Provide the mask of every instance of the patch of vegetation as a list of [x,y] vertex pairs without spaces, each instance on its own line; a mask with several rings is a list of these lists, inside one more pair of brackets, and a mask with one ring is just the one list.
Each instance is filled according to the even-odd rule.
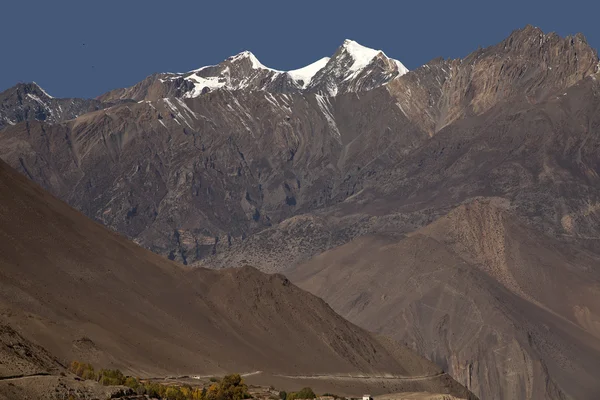
[[209,379],[213,383],[208,389],[204,388],[193,388],[189,385],[166,385],[155,382],[144,381],[132,376],[126,376],[119,370],[102,369],[96,372],[92,364],[73,361],[69,367],[69,371],[81,378],[85,380],[94,380],[105,386],[125,386],[129,388],[139,395],[144,395],[150,398],[164,400],[240,400],[252,398],[248,392],[248,388],[239,374],[227,375],[221,380],[214,378]]
[[206,400],[238,400],[247,399],[251,397],[248,392],[248,388],[239,374],[232,374],[224,377],[221,381],[210,386],[206,394]]
[[109,386],[124,385],[126,381],[126,378],[123,373],[119,370],[115,369],[116,370],[109,370],[103,369],[98,372],[96,380],[105,386]]
[[313,390],[309,387],[306,387],[297,392],[291,392],[287,394],[286,399],[287,400],[311,399],[315,399],[316,395]]
[[73,361],[69,367],[69,371],[81,378],[85,380],[96,380],[97,376],[92,365],[88,363],[81,363],[77,361]]

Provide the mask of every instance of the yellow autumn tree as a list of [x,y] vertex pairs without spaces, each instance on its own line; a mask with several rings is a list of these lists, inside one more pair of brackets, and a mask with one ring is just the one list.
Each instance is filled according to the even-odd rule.
[[250,398],[247,386],[243,381],[239,374],[226,375],[220,382],[219,382],[210,386],[206,394],[206,400],[240,400]]

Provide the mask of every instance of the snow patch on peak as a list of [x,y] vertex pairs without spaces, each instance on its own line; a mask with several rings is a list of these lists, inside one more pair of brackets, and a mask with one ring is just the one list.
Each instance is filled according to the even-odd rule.
[[352,40],[346,39],[342,46],[347,52],[354,60],[354,62],[349,69],[352,72],[360,70],[367,66],[379,53],[385,55],[382,51],[373,49],[363,46],[356,42]]
[[53,99],[53,96],[49,95],[42,87],[35,82],[32,82],[44,95],[51,99]]
[[306,88],[310,82],[317,72],[324,68],[327,63],[330,59],[329,57],[325,57],[321,59],[302,68],[294,70],[288,71],[287,74],[295,81],[302,81],[301,88]]
[[228,60],[233,62],[244,59],[248,59],[251,63],[253,69],[264,69],[273,71],[278,72],[282,72],[265,66],[254,56],[254,54],[249,51],[244,51],[242,52],[229,58]]
[[206,65],[208,66],[204,66],[197,69],[192,70],[187,72],[181,73],[177,73],[177,75],[188,74],[200,72],[204,70],[209,68],[213,68],[217,66],[215,65]]
[[184,97],[189,98],[200,96],[205,88],[212,90],[222,88],[226,86],[227,82],[221,76],[213,77],[208,77],[204,78],[194,74],[191,75],[186,78],[194,84],[194,89],[185,95]]
[[401,76],[409,72],[408,68],[405,67],[400,61],[393,59],[393,60],[396,64],[398,68],[398,76]]

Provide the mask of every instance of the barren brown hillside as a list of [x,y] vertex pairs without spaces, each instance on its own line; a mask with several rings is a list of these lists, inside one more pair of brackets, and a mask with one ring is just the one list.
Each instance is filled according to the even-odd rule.
[[459,207],[446,216],[400,241],[383,237],[365,237],[324,253],[292,270],[288,276],[301,287],[323,297],[338,312],[354,323],[394,337],[447,368],[456,379],[483,398],[514,398],[587,399],[596,398],[600,391],[596,373],[600,367],[600,339],[598,329],[600,310],[597,299],[600,288],[599,261],[596,256],[575,247],[566,245],[523,226],[506,207],[506,202],[495,199],[481,199]]

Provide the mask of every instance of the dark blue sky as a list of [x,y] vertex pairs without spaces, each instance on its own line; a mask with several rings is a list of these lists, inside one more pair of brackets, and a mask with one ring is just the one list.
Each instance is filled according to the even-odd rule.
[[599,4],[594,1],[512,1],[457,0],[453,1],[344,1],[322,0],[233,1],[75,0],[4,0],[0,6],[1,59],[0,64],[0,91],[20,82],[35,81],[55,97],[94,97],[110,89],[132,85],[153,72],[181,72],[216,63],[243,50],[251,50],[262,63],[270,67],[284,70],[298,68],[325,56],[330,56],[346,37],[365,45],[381,50],[413,69],[436,57],[462,57],[481,46],[486,46],[499,42],[513,30],[529,24],[564,35],[583,32],[594,47],[600,46]]

